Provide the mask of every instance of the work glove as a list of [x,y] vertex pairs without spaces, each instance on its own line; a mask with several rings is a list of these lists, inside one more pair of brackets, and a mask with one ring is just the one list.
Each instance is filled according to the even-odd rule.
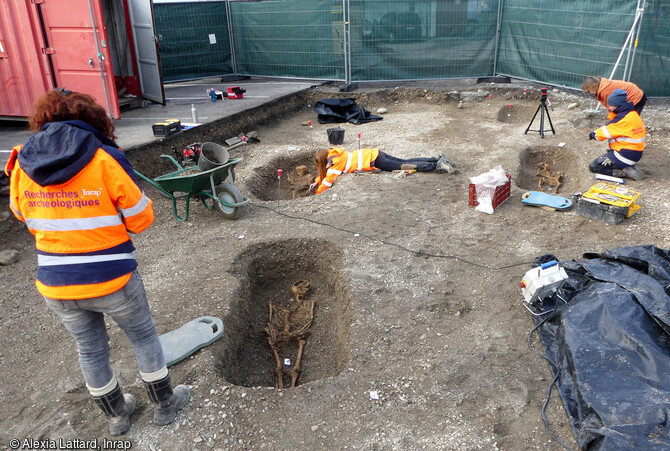
[[591,132],[589,135],[589,140],[594,140],[596,139],[596,135],[595,132]]

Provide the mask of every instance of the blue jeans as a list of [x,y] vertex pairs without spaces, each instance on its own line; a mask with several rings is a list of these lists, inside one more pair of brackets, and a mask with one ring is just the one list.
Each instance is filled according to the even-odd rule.
[[57,314],[77,344],[80,366],[87,385],[92,388],[103,387],[111,381],[114,376],[109,361],[109,339],[105,325],[104,314],[108,314],[127,335],[134,349],[140,373],[152,373],[166,366],[161,345],[151,315],[142,279],[138,272],[134,271],[126,285],[114,293],[104,296],[80,300],[61,300],[45,298],[48,307]]
[[380,150],[377,159],[373,163],[374,167],[382,170],[383,171],[387,171],[400,170],[403,164],[411,164],[416,165],[418,172],[428,172],[433,171],[436,169],[438,158],[424,157],[405,159],[401,159],[387,154],[381,151]]

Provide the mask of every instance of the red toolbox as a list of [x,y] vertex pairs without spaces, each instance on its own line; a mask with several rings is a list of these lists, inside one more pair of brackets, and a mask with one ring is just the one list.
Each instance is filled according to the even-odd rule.
[[[496,187],[493,197],[492,201],[492,205],[494,210],[496,209],[510,197],[511,191],[511,173],[506,173],[508,181],[503,185]],[[470,183],[469,186],[469,206],[474,207],[478,206],[476,188],[474,184]]]
[[238,86],[234,86],[232,87],[228,87],[227,90],[227,98],[232,99],[242,99],[243,97],[243,93],[247,91],[243,89],[242,89]]

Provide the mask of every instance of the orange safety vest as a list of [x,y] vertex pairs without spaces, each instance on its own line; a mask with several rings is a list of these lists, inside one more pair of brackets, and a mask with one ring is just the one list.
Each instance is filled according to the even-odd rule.
[[602,78],[597,92],[597,100],[607,109],[607,99],[615,89],[622,89],[627,92],[627,101],[632,102],[634,106],[643,98],[644,93],[638,86],[633,83],[620,80],[611,80]]
[[633,165],[640,160],[643,151],[645,147],[646,135],[646,129],[644,124],[638,113],[632,109],[632,103],[630,102],[625,105],[624,111],[617,112],[618,109],[608,114],[609,123],[599,128],[595,132],[595,136],[599,141],[603,141],[607,140],[610,148],[614,153],[614,157],[627,166]]
[[[37,290],[46,297],[60,299],[84,299],[102,296],[115,292],[126,284],[137,266],[134,249],[129,233],[139,233],[151,225],[154,218],[152,201],[146,197],[136,180],[130,164],[120,150],[107,145],[94,146],[102,142],[95,140],[88,143],[91,160],[81,168],[74,169],[71,178],[56,184],[41,185],[30,177],[21,163],[22,146],[15,147],[4,170],[10,178],[10,209],[18,219],[24,222],[35,237],[38,260]],[[43,147],[31,146],[41,152]],[[54,139],[64,135],[55,133]],[[30,166],[31,161],[26,160],[26,167]],[[45,170],[39,176],[50,173]],[[80,127],[75,133],[82,133]]]
[[319,194],[332,186],[336,178],[343,173],[359,171],[370,171],[376,169],[372,164],[377,158],[379,154],[379,149],[365,149],[355,150],[350,152],[340,148],[332,148],[328,150],[328,159],[326,177],[322,180],[318,175],[315,180],[318,184],[315,194]]

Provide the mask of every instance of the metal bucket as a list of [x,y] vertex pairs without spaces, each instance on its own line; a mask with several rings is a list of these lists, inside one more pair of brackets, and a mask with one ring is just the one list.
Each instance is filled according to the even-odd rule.
[[201,153],[198,160],[198,168],[202,171],[210,170],[227,163],[230,157],[228,151],[221,145],[211,142],[205,142],[201,148]]
[[329,143],[333,145],[340,145],[343,143],[345,130],[341,128],[337,127],[335,128],[327,128],[327,132]]

